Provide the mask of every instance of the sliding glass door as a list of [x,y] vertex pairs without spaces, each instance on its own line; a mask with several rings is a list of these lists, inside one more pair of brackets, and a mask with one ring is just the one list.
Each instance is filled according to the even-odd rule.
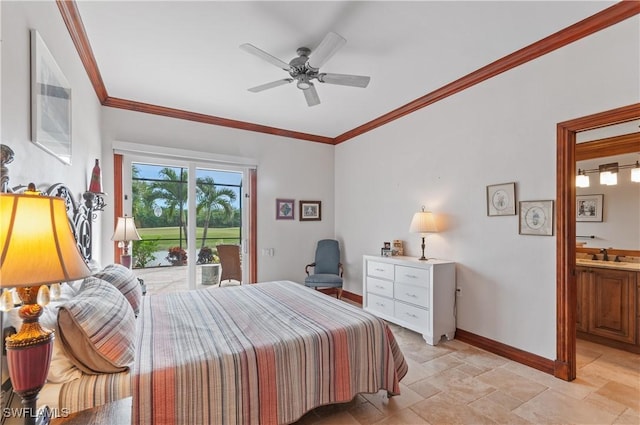
[[[138,276],[145,280],[145,285],[150,293],[196,288],[203,284],[213,284],[208,277],[203,283],[203,265],[218,263],[216,246],[220,244],[242,244],[242,263],[246,269],[247,257],[246,242],[248,215],[243,205],[243,184],[247,181],[248,169],[237,168],[207,163],[168,161],[160,161],[152,158],[130,157],[125,156],[124,167],[124,181],[130,181],[131,194],[130,203],[125,190],[124,210],[133,215],[142,240],[133,242],[134,268]],[[243,269],[243,275],[247,277],[247,271]]]

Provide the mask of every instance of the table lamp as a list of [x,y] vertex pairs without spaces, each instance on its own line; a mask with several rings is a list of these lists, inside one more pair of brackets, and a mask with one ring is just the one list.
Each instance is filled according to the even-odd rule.
[[[10,377],[14,391],[21,396],[25,424],[36,424],[37,414],[36,402],[40,390],[46,382],[52,351],[54,331],[40,327],[39,318],[49,300],[49,291],[46,285],[84,278],[91,274],[80,253],[70,226],[63,198],[34,195],[1,193],[0,198],[0,288],[15,288],[23,304],[18,313],[23,322],[19,332],[6,338],[7,360]],[[14,307],[10,292],[5,290],[0,305],[5,311]],[[47,417],[37,423],[46,423]]]
[[438,232],[433,213],[429,211],[425,211],[425,207],[423,205],[422,211],[415,213],[412,219],[410,226],[410,232],[415,233],[421,233],[422,238],[422,242],[421,246],[422,250],[422,255],[418,260],[428,260],[425,256],[425,238],[427,233],[434,233]]
[[120,257],[120,264],[130,269],[132,266],[132,258],[129,252],[129,242],[135,240],[142,240],[135,226],[134,217],[125,216],[118,218],[116,228],[112,237],[112,240],[118,242],[118,247],[122,249],[122,253]]

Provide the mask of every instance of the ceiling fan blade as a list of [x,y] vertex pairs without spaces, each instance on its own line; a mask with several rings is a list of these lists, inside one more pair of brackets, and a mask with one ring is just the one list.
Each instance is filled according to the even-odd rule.
[[248,43],[241,44],[239,47],[243,50],[260,58],[267,61],[276,66],[286,71],[290,71],[290,65],[287,63],[254,46]]
[[308,106],[314,106],[320,104],[320,100],[317,92],[313,84],[311,83],[310,82],[310,87],[306,89],[302,90],[306,99]]
[[346,43],[346,39],[339,35],[333,32],[329,32],[325,37],[320,44],[312,53],[308,61],[308,65],[313,68],[318,69],[325,63]]
[[326,73],[320,73],[317,78],[320,82],[347,86],[366,88],[370,81],[370,76],[364,76],[344,74]]
[[286,84],[290,83],[294,80],[290,78],[286,78],[288,79],[284,79],[275,81],[257,86],[248,89],[248,91],[254,92],[255,93],[259,92]]

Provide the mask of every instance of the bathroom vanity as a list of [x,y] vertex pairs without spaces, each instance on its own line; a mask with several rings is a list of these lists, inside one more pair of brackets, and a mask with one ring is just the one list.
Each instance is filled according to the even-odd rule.
[[576,328],[578,337],[632,352],[640,353],[640,282],[640,263],[621,262],[585,259],[578,258],[576,262],[577,303]]

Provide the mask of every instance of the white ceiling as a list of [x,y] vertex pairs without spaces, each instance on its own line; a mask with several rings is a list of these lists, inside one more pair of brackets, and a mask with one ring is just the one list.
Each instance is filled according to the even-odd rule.
[[[334,137],[387,113],[504,56],[535,42],[612,5],[614,1],[408,1],[279,1],[100,1],[78,0],[78,9],[109,96],[311,134]],[[321,105],[308,107],[301,91],[292,83],[255,94],[246,88],[288,77],[286,72],[239,49],[241,43],[250,43],[287,62],[296,56],[296,48],[306,46],[313,50],[330,30],[342,35],[348,42],[321,68],[323,72],[365,75],[372,76],[366,89],[316,83]]]

